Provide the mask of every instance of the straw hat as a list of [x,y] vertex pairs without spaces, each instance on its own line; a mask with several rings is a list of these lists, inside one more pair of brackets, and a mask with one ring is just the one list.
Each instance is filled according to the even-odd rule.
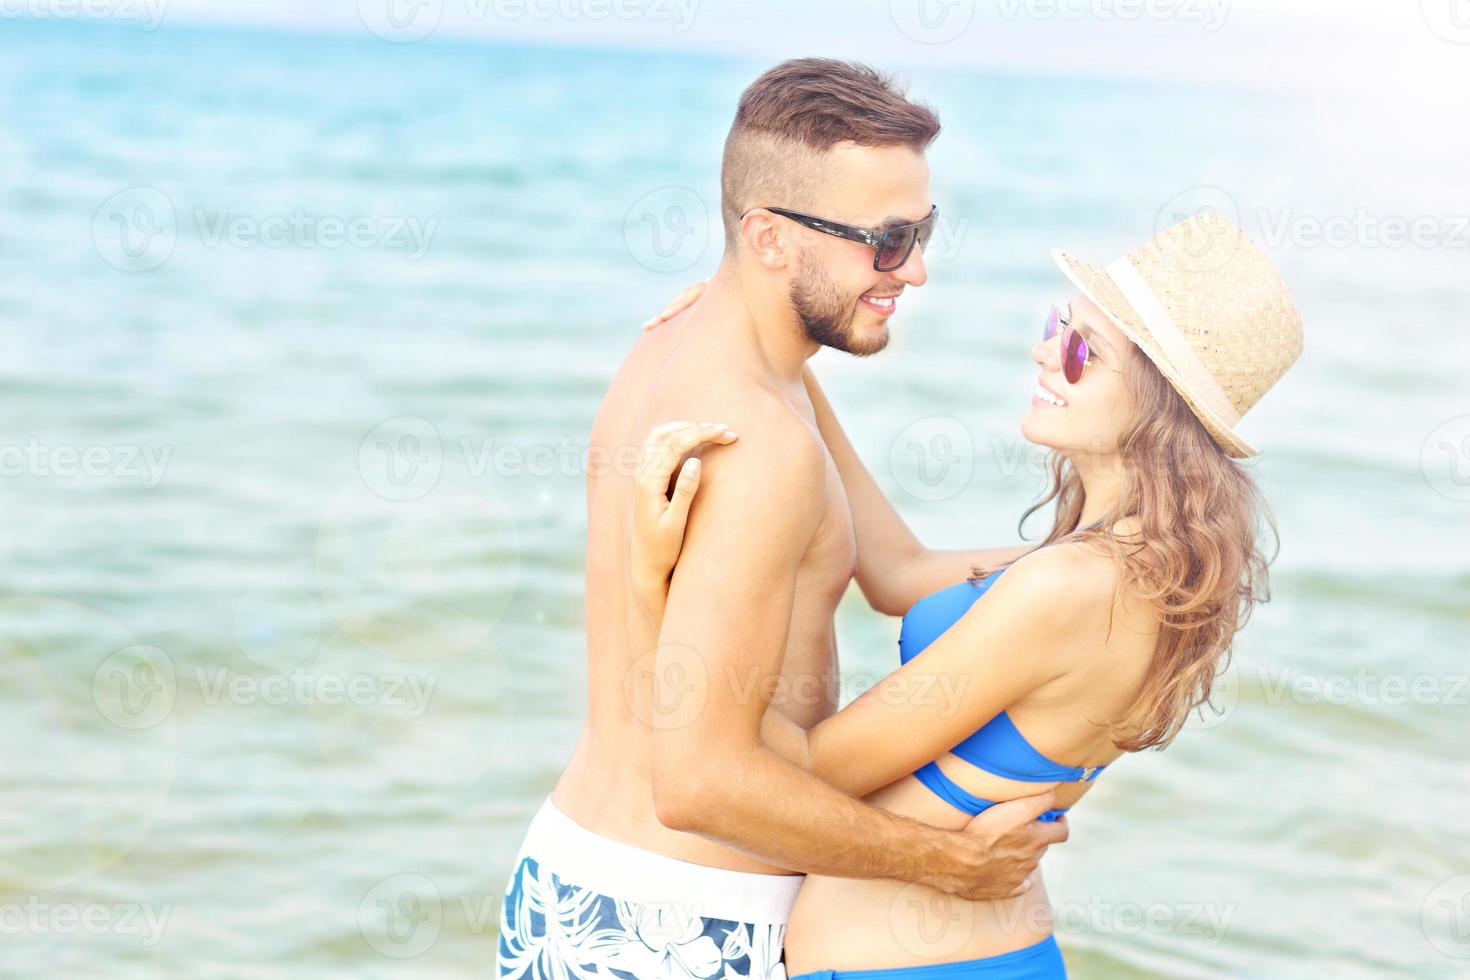
[[1151,359],[1229,456],[1243,459],[1257,452],[1234,431],[1238,421],[1299,357],[1303,344],[1300,313],[1284,282],[1269,260],[1233,223],[1217,214],[1206,211],[1170,227],[1132,253],[1101,268],[1086,263],[1057,248],[1051,253],[1067,277]]

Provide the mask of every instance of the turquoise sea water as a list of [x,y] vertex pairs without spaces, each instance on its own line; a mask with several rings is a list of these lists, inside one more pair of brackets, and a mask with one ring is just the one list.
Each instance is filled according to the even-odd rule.
[[[525,825],[571,751],[583,710],[581,445],[604,387],[644,316],[718,260],[718,153],[738,92],[765,64],[696,56],[461,44],[401,45],[261,33],[139,32],[6,21],[0,34],[0,398],[5,586],[0,594],[5,760],[0,773],[0,973],[16,976],[485,976],[493,959],[499,897]],[[1039,312],[1065,289],[1046,252],[1054,244],[1104,262],[1202,205],[1228,210],[1279,262],[1307,317],[1306,354],[1244,428],[1265,451],[1253,466],[1282,530],[1271,604],[1256,614],[1217,704],[1166,752],[1123,760],[1075,815],[1072,841],[1047,858],[1062,943],[1076,977],[1456,976],[1470,955],[1467,628],[1470,624],[1470,247],[1463,125],[1427,142],[1404,138],[1407,123],[1341,97],[1074,79],[1051,69],[1034,77],[914,71],[913,90],[938,108],[946,127],[931,155],[934,195],[946,216],[930,256],[931,284],[905,299],[888,352],[862,363],[824,353],[817,367],[868,463],[924,538],[938,545],[1006,543],[1041,483],[1038,454],[1018,439]],[[896,664],[896,623],[868,611],[854,591],[838,620],[849,698]],[[1428,244],[1391,245],[1383,228],[1422,219]],[[1312,229],[1348,229],[1346,244],[1313,244]]]

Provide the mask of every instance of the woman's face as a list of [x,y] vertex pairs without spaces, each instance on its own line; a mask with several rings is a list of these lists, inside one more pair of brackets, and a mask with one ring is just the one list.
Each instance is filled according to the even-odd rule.
[[1088,360],[1076,385],[1068,382],[1063,373],[1062,338],[1066,328],[1059,327],[1053,337],[1039,342],[1032,348],[1032,360],[1041,368],[1030,406],[1020,425],[1023,436],[1031,442],[1068,454],[1096,455],[1116,452],[1124,428],[1133,414],[1133,399],[1122,372],[1127,362],[1138,355],[1135,345],[1089,300],[1078,292],[1062,310],[1062,317],[1087,340]]

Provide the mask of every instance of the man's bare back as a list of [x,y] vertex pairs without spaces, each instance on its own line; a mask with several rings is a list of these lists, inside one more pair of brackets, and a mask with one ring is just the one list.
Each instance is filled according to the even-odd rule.
[[[587,594],[589,713],[576,750],[551,799],[576,822],[599,834],[681,860],[738,870],[770,873],[783,870],[709,839],[665,827],[656,815],[651,778],[652,728],[632,692],[637,674],[654,669],[652,654],[630,631],[628,618],[634,601],[628,562],[637,450],[652,425],[671,419],[721,421],[738,430],[747,416],[775,417],[821,452],[826,470],[822,514],[815,535],[802,554],[773,707],[807,728],[833,712],[837,668],[833,613],[853,576],[857,552],[845,494],[819,433],[803,385],[784,386],[718,322],[721,314],[700,304],[664,329],[644,334],[624,360],[599,408],[589,444]],[[747,689],[772,682],[753,667],[748,673],[705,679]],[[785,493],[781,472],[772,472],[768,493]]]

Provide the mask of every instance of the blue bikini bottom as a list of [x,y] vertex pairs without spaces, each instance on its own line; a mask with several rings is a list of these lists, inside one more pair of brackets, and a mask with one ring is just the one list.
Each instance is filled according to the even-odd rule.
[[1049,936],[1039,943],[1000,955],[964,961],[920,966],[869,970],[819,971],[804,973],[789,980],[955,980],[972,977],[984,980],[1066,980],[1066,970],[1060,950],[1053,936]]

